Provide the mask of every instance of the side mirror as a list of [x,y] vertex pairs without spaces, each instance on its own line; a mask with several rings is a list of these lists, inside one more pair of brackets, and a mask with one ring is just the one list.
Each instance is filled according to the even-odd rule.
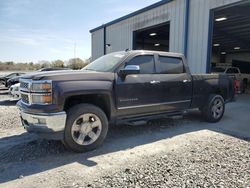
[[140,66],[136,65],[127,65],[125,68],[120,70],[119,72],[119,76],[123,77],[124,78],[128,75],[135,74],[139,74],[140,72]]

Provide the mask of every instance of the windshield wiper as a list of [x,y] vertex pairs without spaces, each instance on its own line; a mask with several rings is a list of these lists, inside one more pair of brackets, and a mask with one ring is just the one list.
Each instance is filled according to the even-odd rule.
[[84,70],[95,71],[97,70],[91,69],[82,69]]

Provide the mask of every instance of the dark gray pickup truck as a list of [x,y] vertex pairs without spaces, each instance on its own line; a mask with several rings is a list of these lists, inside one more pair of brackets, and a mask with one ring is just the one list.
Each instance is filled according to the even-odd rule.
[[210,122],[218,122],[223,116],[225,108],[225,103],[231,101],[234,97],[234,92],[233,81],[225,75],[191,75],[187,64],[183,55],[172,53],[149,51],[123,51],[109,54],[98,59],[93,62],[80,71],[60,71],[45,73],[38,73],[24,77],[21,81],[21,99],[18,103],[21,113],[21,117],[23,125],[28,132],[34,132],[45,138],[62,140],[66,147],[77,152],[92,150],[99,146],[105,139],[110,124],[136,124],[159,118],[179,115],[188,109],[199,109],[206,120]]

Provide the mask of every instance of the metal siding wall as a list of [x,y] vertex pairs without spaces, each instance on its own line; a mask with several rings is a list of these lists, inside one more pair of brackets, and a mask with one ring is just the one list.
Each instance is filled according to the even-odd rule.
[[209,21],[209,16],[210,10],[216,8],[233,3],[241,1],[242,0],[190,0],[190,14],[188,42],[188,58],[187,56],[189,66],[192,73],[205,73],[206,71],[207,56],[208,48],[207,49],[208,43]]
[[[109,26],[106,29],[106,43],[112,46],[105,51],[108,53],[128,49],[132,49],[133,45],[133,31],[170,21],[170,51],[175,52],[184,53],[185,19],[185,0],[174,0],[174,1],[132,17]],[[209,16],[210,10],[216,8],[233,3],[238,2],[243,0],[190,0],[189,30],[188,37],[188,62],[192,73],[205,73],[206,71],[207,56],[208,48]],[[92,56],[94,60],[104,54],[104,44],[103,28],[92,33]]]
[[92,33],[91,38],[92,36],[92,60],[94,60],[103,55],[104,55],[104,31],[105,30],[101,29],[99,30],[98,30]]
[[107,53],[128,49],[132,49],[133,45],[133,31],[139,30],[145,28],[155,25],[170,21],[170,51],[183,53],[184,41],[184,32],[185,1],[181,0],[176,0],[159,7],[150,10],[143,13],[117,23],[107,27],[107,35],[106,40],[108,44],[111,44],[111,48],[107,49]]

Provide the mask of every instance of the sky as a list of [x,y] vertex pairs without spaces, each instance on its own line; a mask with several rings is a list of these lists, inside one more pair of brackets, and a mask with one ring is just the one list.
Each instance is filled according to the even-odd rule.
[[83,59],[88,59],[91,55],[91,35],[89,30],[113,20],[159,1],[160,0],[0,0],[0,61],[29,62],[37,62],[43,60],[53,61],[58,59],[67,60],[76,56]]

